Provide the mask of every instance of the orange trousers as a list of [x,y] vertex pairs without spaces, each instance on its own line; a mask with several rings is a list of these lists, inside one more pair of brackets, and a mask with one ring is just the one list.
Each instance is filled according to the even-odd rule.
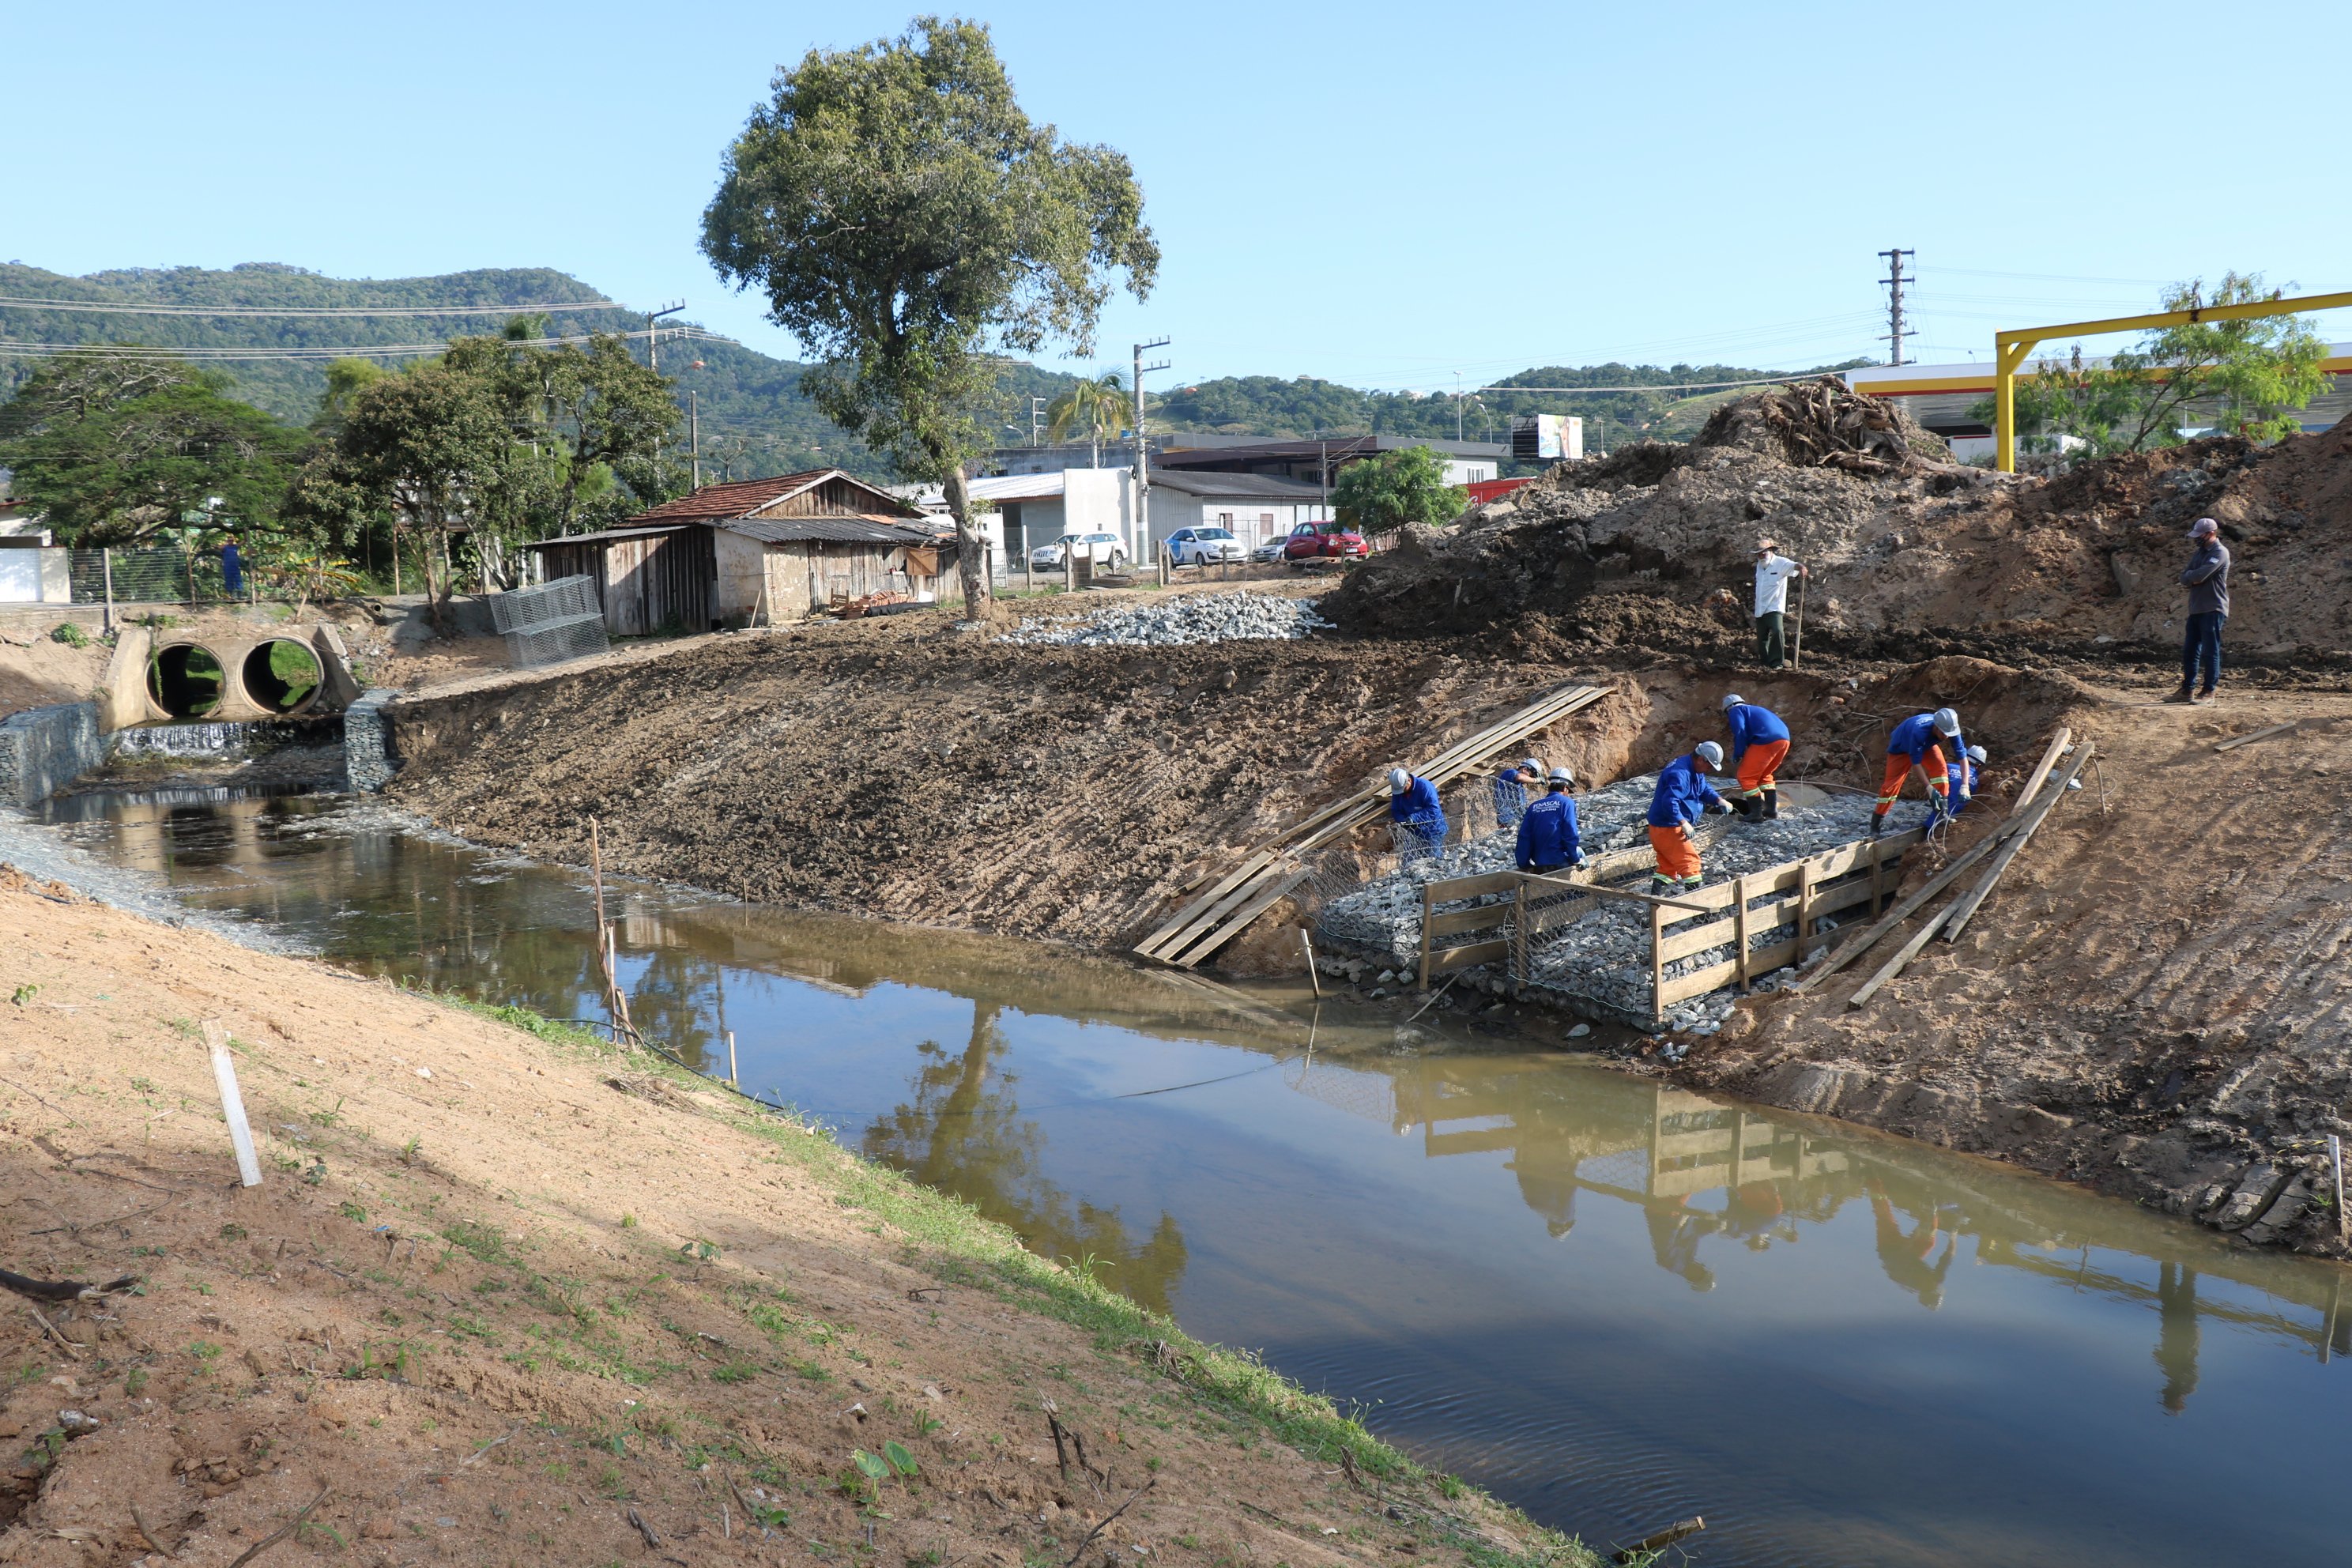
[[1777,787],[1776,771],[1785,761],[1791,744],[1789,741],[1781,740],[1750,745],[1742,755],[1738,765],[1738,795],[1751,796]]
[[1651,826],[1648,829],[1649,839],[1654,851],[1659,875],[1678,879],[1700,875],[1700,858],[1696,848],[1681,828]]
[[[1914,765],[1906,756],[1897,753],[1887,757],[1875,809],[1877,815],[1886,814],[1897,798]],[[1942,795],[1948,793],[1948,769],[1940,746],[1930,745],[1920,766],[1925,769],[1927,788],[1933,795]]]

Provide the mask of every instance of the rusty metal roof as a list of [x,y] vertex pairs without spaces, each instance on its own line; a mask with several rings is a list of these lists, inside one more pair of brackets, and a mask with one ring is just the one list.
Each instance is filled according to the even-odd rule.
[[746,480],[702,486],[688,495],[650,509],[628,520],[629,525],[721,521],[742,518],[835,477],[869,494],[881,508],[898,509],[905,505],[884,489],[837,468],[824,468]]

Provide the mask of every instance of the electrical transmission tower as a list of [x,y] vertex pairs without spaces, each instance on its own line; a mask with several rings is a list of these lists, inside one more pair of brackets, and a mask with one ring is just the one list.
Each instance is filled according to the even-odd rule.
[[1889,261],[1891,272],[1880,281],[1890,289],[1889,310],[1890,330],[1886,337],[1891,348],[1890,365],[1900,366],[1905,363],[1904,340],[1916,333],[1915,330],[1906,328],[1904,321],[1904,286],[1909,279],[1904,274],[1904,258],[1916,256],[1916,251],[1896,248],[1876,253]]

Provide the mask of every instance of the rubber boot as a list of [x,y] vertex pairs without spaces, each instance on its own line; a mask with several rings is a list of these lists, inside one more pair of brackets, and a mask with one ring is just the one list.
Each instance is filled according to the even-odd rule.
[[1780,816],[1779,807],[1779,793],[1777,788],[1767,788],[1762,794],[1762,809],[1761,816],[1763,820],[1778,820]]
[[1735,797],[1733,802],[1740,820],[1744,823],[1755,823],[1763,820],[1762,803],[1757,796],[1742,795]]
[[1887,814],[1884,811],[1876,811],[1872,816],[1868,837],[1874,839],[1882,836],[1885,829]]

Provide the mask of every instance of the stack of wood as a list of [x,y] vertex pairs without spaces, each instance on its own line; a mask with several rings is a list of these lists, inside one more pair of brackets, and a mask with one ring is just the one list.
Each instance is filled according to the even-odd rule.
[[845,620],[856,619],[881,606],[915,603],[912,595],[903,591],[886,590],[848,599],[835,608],[835,616]]

